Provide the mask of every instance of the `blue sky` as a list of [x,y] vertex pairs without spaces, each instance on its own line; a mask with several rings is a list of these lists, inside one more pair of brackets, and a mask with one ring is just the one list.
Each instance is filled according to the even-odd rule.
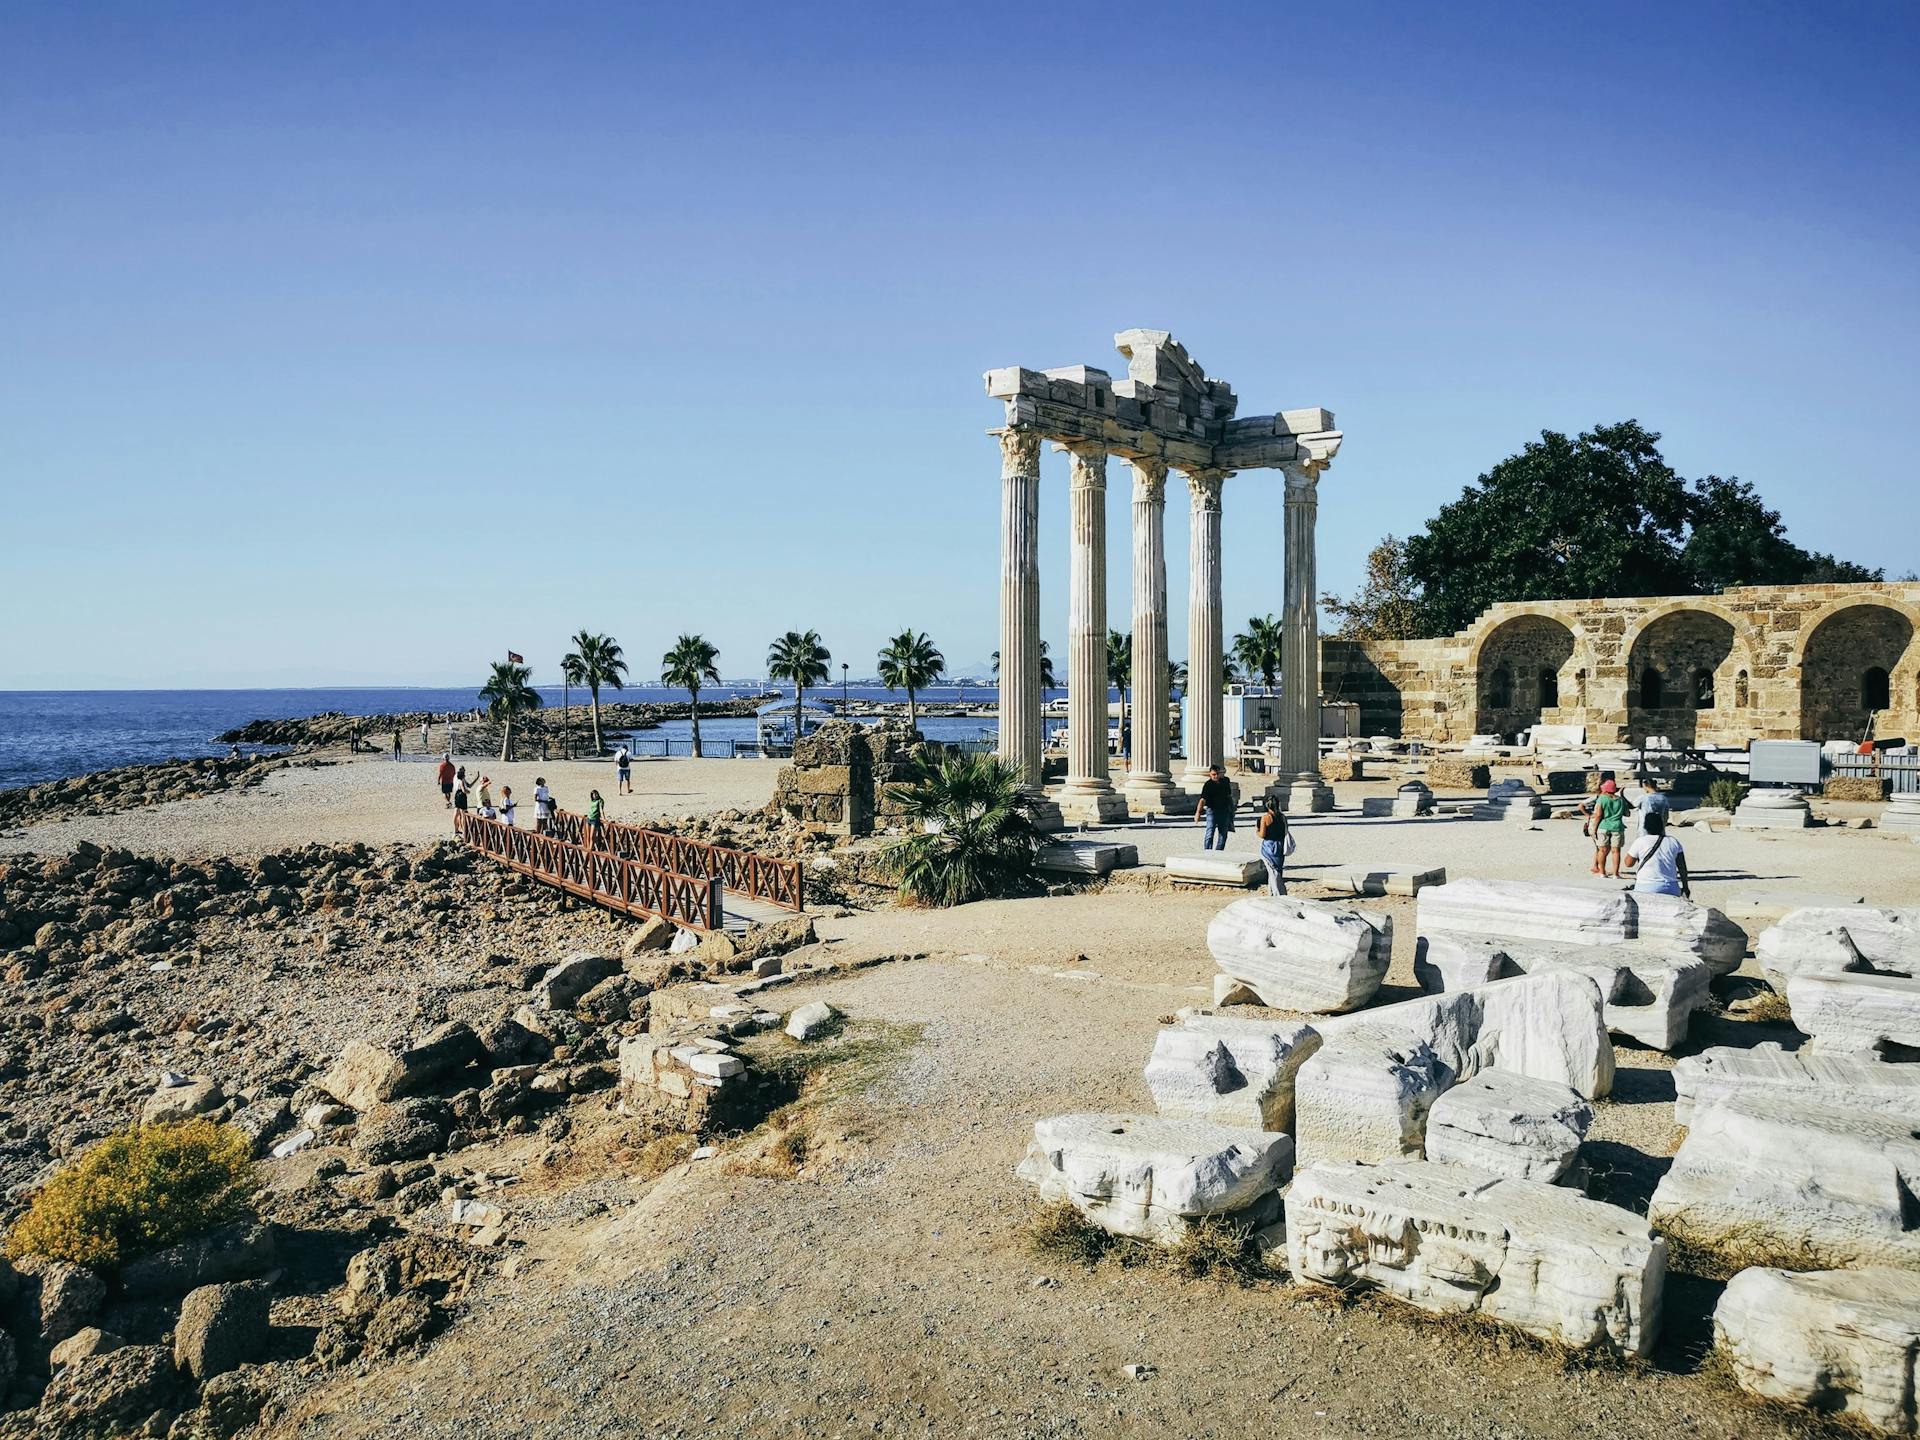
[[[1166,327],[1239,392],[1243,414],[1316,403],[1334,409],[1348,441],[1321,488],[1320,581],[1347,588],[1381,533],[1405,533],[1536,433],[1637,416],[1684,474],[1736,474],[1758,485],[1800,543],[1901,572],[1917,564],[1910,420],[1920,337],[1918,11],[1910,5],[890,6],[142,5],[0,9],[0,492],[10,540],[0,623],[0,687],[474,682],[511,645],[549,682],[566,636],[583,624],[615,633],[646,674],[678,630],[706,632],[730,675],[757,674],[772,634],[813,625],[858,674],[888,632],[924,627],[956,663],[982,662],[996,645],[998,460],[980,374],[994,365],[1106,364],[1116,329]],[[1257,473],[1227,482],[1225,588],[1230,623],[1281,606],[1278,483]],[[1065,648],[1065,457],[1046,461],[1044,634]],[[1110,619],[1129,612],[1125,469],[1110,480]],[[1175,654],[1184,654],[1186,517],[1176,488],[1167,522]]]

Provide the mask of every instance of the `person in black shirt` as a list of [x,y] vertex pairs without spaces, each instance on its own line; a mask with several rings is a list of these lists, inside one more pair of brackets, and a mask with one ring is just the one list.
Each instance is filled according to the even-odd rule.
[[1210,850],[1224,850],[1233,827],[1234,799],[1232,787],[1218,764],[1209,768],[1209,777],[1203,786],[1195,818],[1197,824],[1204,820],[1206,827],[1202,848]]

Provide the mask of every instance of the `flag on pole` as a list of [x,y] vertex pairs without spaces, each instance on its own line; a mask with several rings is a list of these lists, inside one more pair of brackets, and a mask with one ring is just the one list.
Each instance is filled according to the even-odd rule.
[[525,664],[523,656],[508,649],[507,656],[508,663],[518,664]]

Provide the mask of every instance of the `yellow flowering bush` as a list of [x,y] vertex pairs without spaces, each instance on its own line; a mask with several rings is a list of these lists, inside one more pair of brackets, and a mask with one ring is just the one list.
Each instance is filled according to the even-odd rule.
[[199,1118],[180,1123],[137,1127],[111,1135],[58,1172],[35,1196],[28,1211],[11,1229],[5,1246],[9,1256],[38,1255],[102,1269],[191,1237],[248,1212],[250,1144],[238,1130]]

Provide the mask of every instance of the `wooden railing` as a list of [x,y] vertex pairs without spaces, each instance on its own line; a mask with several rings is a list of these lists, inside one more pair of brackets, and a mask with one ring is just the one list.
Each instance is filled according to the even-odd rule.
[[722,881],[718,875],[691,875],[648,864],[608,851],[594,851],[555,834],[541,834],[480,817],[472,812],[455,812],[456,833],[475,848],[511,868],[581,898],[625,914],[662,917],[682,927],[703,931],[719,931],[723,922]]
[[[730,891],[798,912],[804,908],[804,867],[798,860],[784,860],[752,852],[699,841],[642,826],[608,821],[603,822],[604,842],[613,853],[638,863],[692,878],[716,877]],[[552,822],[552,834],[572,844],[585,846],[585,816],[558,810]]]

